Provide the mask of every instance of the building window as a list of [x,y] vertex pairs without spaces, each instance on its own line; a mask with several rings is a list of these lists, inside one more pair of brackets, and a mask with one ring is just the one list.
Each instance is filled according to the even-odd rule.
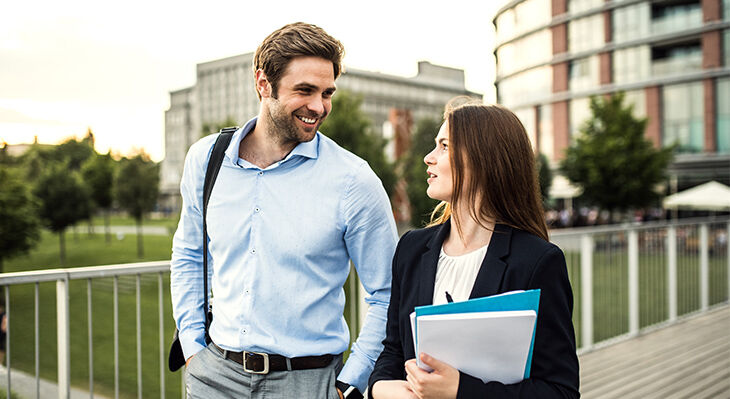
[[668,86],[663,87],[662,93],[663,111],[663,125],[662,144],[668,146],[676,143],[678,152],[687,153],[700,152],[704,150],[704,99],[702,81]]
[[515,114],[522,123],[523,127],[524,127],[531,144],[532,149],[536,151],[536,118],[535,111],[534,107],[528,107],[513,111]]
[[648,45],[633,47],[614,51],[612,58],[612,64],[613,82],[619,84],[631,83],[644,80],[650,78],[651,62],[651,51]]
[[504,12],[496,20],[496,27],[497,39],[500,43],[511,39],[523,33],[541,26],[547,25],[551,19],[552,13],[550,0],[527,0]]
[[539,144],[539,152],[547,156],[550,160],[554,159],[554,142],[552,108],[552,104],[547,104],[538,107]]
[[653,2],[651,8],[651,30],[652,34],[662,34],[679,31],[701,26],[702,24],[702,10],[700,1],[691,1]]
[[599,60],[598,56],[592,56],[586,58],[578,59],[571,61],[569,67],[569,88],[571,91],[575,91],[591,89],[599,86]]
[[634,90],[632,91],[626,91],[623,104],[626,106],[631,104],[632,108],[632,115],[636,118],[644,118],[647,116],[646,109],[646,98],[644,90]]
[[552,71],[550,66],[543,66],[523,72],[519,74],[503,80],[498,83],[498,88],[499,102],[509,108],[514,108],[526,103],[537,102],[551,96],[552,90]]
[[702,68],[702,50],[699,40],[679,44],[675,44],[668,46],[656,46],[651,49],[652,67],[652,74],[656,76],[669,75],[701,70]]
[[[504,76],[527,68],[531,66],[538,65],[548,62],[552,57],[552,34],[550,30],[545,29],[520,39],[514,42],[503,45],[497,51],[497,72],[499,76]],[[524,55],[529,53],[529,57]]]
[[730,20],[730,0],[723,0],[723,19],[726,21]]
[[612,21],[613,28],[612,35],[614,43],[620,43],[632,40],[641,39],[650,36],[650,6],[648,2],[643,2],[632,6],[617,8],[613,10]]
[[730,78],[721,78],[716,80],[717,110],[716,139],[718,153],[730,153]]
[[586,122],[591,117],[590,102],[590,98],[580,98],[570,100],[569,108],[570,128],[571,137],[575,137],[579,134],[580,130]]
[[568,0],[568,11],[573,14],[584,11],[596,8],[601,6],[606,2],[603,0]]
[[571,53],[595,49],[603,46],[605,42],[603,32],[604,19],[602,13],[591,16],[574,20],[568,23],[568,48]]

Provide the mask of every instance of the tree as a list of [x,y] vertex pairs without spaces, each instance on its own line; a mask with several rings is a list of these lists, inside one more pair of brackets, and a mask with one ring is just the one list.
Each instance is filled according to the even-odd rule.
[[583,199],[611,212],[649,205],[658,200],[660,195],[655,191],[655,186],[665,180],[665,171],[673,155],[674,147],[657,149],[644,137],[647,120],[635,118],[632,114],[633,106],[623,106],[624,93],[618,93],[610,97],[592,97],[590,103],[592,116],[580,129],[580,134],[566,152],[565,158],[561,163],[561,169],[567,178],[584,188]]
[[543,204],[545,208],[550,200],[549,194],[553,176],[547,156],[541,153],[538,153],[536,160],[537,173]]
[[393,192],[396,180],[393,164],[387,160],[384,149],[388,141],[372,131],[370,118],[361,110],[362,98],[347,91],[338,91],[332,100],[332,112],[322,125],[320,131],[343,147],[367,161],[380,180],[389,196]]
[[109,215],[113,200],[112,192],[114,177],[115,164],[110,152],[104,155],[95,154],[83,164],[81,171],[84,181],[89,189],[94,204],[104,212],[106,240],[108,244],[111,240]]
[[66,163],[49,164],[36,183],[33,193],[41,201],[40,215],[49,229],[59,235],[60,253],[60,261],[62,267],[65,263],[65,246],[64,233],[67,227],[90,217],[91,199],[86,187],[82,184],[77,172],[70,171]]
[[424,158],[435,146],[434,140],[440,127],[439,122],[433,119],[427,118],[419,120],[416,124],[411,140],[411,145],[406,155],[402,159],[402,164],[403,176],[407,184],[407,194],[411,208],[411,225],[417,227],[421,227],[426,225],[430,219],[430,215],[439,201],[431,199],[425,194],[428,187],[426,169]]
[[203,123],[201,130],[201,136],[204,137],[211,134],[219,132],[222,129],[228,127],[238,126],[238,122],[235,121],[232,117],[228,116],[223,122],[215,123]]
[[144,257],[142,226],[144,214],[152,210],[156,203],[159,191],[159,168],[157,164],[150,160],[146,154],[141,153],[129,159],[123,159],[117,171],[114,187],[116,200],[121,207],[127,210],[136,221],[137,226],[138,258]]
[[68,168],[71,170],[79,170],[84,162],[91,157],[96,154],[93,145],[94,139],[90,129],[86,138],[79,140],[72,138],[69,139],[55,147],[54,151],[58,154],[56,158],[67,163]]
[[40,222],[37,216],[37,205],[19,173],[5,166],[0,166],[0,215],[0,273],[2,273],[4,260],[27,252],[36,244],[39,238]]

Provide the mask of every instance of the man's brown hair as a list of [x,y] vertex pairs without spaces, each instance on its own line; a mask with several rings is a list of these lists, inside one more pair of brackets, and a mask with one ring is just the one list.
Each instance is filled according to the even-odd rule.
[[[320,57],[333,63],[334,79],[338,78],[342,70],[342,60],[344,53],[344,48],[341,42],[328,34],[318,26],[301,22],[285,25],[265,38],[255,52],[253,60],[253,68],[254,72],[260,69],[266,76],[268,81],[271,85],[274,98],[278,97],[278,84],[292,58],[306,56]],[[262,96],[257,92],[260,100]]]
[[456,106],[448,105],[445,114],[449,132],[449,155],[454,183],[451,203],[442,203],[435,209],[431,225],[442,223],[452,216],[451,208],[455,204],[463,202],[471,217],[478,222],[490,219],[532,233],[548,241],[548,236],[535,165],[535,156],[523,125],[514,113],[500,105],[485,105],[459,99]]

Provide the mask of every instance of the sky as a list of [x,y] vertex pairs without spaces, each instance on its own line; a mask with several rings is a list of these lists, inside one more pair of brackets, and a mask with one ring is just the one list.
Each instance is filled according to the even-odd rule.
[[484,94],[486,101],[494,101],[494,33],[492,18],[504,0],[400,1],[308,1],[273,0],[266,2],[209,0],[205,2],[137,0],[123,2],[6,0],[0,14],[0,143],[31,143],[36,135],[39,142],[55,144],[71,137],[83,137],[89,127],[95,134],[97,151],[126,155],[142,149],[158,162],[164,158],[164,111],[169,108],[169,92],[195,85],[195,64],[253,51],[269,33],[288,23],[299,21],[317,24],[345,45],[344,66],[406,77],[416,76],[418,61],[425,60],[435,64],[464,69],[467,89]]

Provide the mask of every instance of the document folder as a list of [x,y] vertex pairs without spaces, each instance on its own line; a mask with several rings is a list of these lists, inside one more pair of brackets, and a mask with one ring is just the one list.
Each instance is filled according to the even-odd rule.
[[[536,322],[538,315],[540,289],[524,291],[517,291],[460,302],[437,305],[417,307],[411,318],[414,343],[417,354],[423,352],[443,361],[464,372],[485,381],[499,381],[506,384],[518,382],[529,377],[530,372]],[[508,366],[512,368],[507,376],[504,372]],[[425,365],[418,360],[419,366],[428,369]],[[516,359],[522,359],[516,364]]]

